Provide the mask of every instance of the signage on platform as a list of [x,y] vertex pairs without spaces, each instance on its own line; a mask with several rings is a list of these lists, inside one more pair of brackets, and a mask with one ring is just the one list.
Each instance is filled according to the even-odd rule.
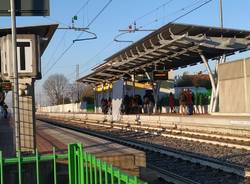
[[168,80],[168,71],[154,71],[153,74],[153,79],[154,81],[159,80]]

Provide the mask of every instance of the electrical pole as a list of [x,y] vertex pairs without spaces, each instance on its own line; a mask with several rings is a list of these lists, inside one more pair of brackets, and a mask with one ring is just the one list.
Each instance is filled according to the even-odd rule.
[[221,29],[223,29],[223,17],[222,4],[222,0],[219,0],[219,9],[220,23]]
[[13,68],[14,78],[13,76],[14,84],[14,100],[13,98],[14,104],[14,118],[15,122],[16,138],[17,139],[16,142],[18,150],[15,151],[22,151],[20,150],[21,146],[20,127],[20,121],[19,102],[19,96],[18,91],[19,87],[18,82],[18,65],[17,56],[16,37],[16,17],[15,12],[16,14],[15,4],[15,0],[10,0],[11,12],[11,16],[12,34],[12,52]]
[[[79,84],[80,83],[76,82],[77,96],[77,102],[80,102],[80,98],[79,89]],[[79,74],[80,76],[79,71],[79,64],[77,64],[76,67],[76,80],[79,79]]]

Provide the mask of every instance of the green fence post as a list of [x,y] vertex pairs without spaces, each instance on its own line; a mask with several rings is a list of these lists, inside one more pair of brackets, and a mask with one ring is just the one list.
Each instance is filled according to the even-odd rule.
[[128,175],[125,175],[125,183],[128,184],[129,184],[129,179]]
[[92,176],[93,178],[92,171],[92,155],[88,155],[88,157],[90,165],[90,184],[93,184],[93,179]]
[[77,165],[78,167],[78,162],[76,158],[75,159],[75,155],[77,152],[77,147],[75,146],[73,146],[73,151],[72,149],[73,153],[73,156],[72,156],[74,160],[73,162],[74,162],[73,168],[74,172],[74,180],[76,184],[77,182],[78,173],[77,175],[78,172],[78,168]]
[[85,177],[86,181],[85,179],[86,183],[87,184],[89,183],[88,170],[88,164],[89,166],[88,161],[88,157],[86,152],[84,152],[85,168],[85,175],[86,173]]
[[0,173],[1,181],[0,179],[1,184],[3,184],[3,166],[4,162],[3,158],[2,151],[0,151]]
[[54,146],[53,149],[53,165],[54,179],[54,184],[57,184],[57,174],[56,161],[56,152]]
[[69,144],[68,147],[68,168],[69,180],[69,184],[76,184],[77,180],[76,182],[76,171],[75,167],[76,167],[75,157],[74,153],[75,155],[75,146],[73,144]]
[[95,184],[97,184],[97,164],[95,156],[93,156],[94,170],[94,178]]
[[78,167],[79,175],[78,174],[79,180],[79,184],[84,184],[84,160],[83,156],[84,152],[82,144],[77,144],[78,148],[77,146],[78,152],[78,159],[79,163]]
[[108,163],[104,162],[104,166],[105,178],[105,184],[109,184],[108,181],[108,169],[107,164]]
[[139,184],[138,179],[138,177],[136,176],[134,176],[134,184]]
[[110,168],[111,182],[111,184],[114,184],[114,170],[112,165],[111,164]]
[[102,164],[101,160],[98,160],[99,166],[100,166],[99,169],[99,183],[102,184],[103,183],[102,180]]
[[40,175],[39,172],[40,174],[39,169],[39,154],[37,148],[36,150],[36,183],[39,184],[40,182]]
[[118,181],[118,184],[121,184],[121,174],[119,169],[118,171],[118,179],[117,177]]
[[82,144],[69,144],[68,147],[68,159],[69,177],[69,184],[84,184],[84,163],[86,160],[85,161],[83,157],[84,157]]
[[21,159],[21,154],[19,150],[17,154],[18,160],[18,174],[19,184],[22,184],[22,173],[21,164],[22,160]]

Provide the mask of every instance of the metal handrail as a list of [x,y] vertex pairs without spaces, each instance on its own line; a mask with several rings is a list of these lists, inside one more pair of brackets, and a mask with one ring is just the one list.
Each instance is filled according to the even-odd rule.
[[54,184],[58,184],[58,178],[57,165],[58,161],[63,160],[67,160],[68,168],[68,172],[69,184],[98,184],[96,183],[105,184],[112,184],[116,183],[129,184],[146,184],[146,182],[140,181],[137,176],[130,176],[102,160],[98,159],[93,155],[84,151],[83,145],[79,143],[80,144],[68,144],[68,153],[60,154],[56,154],[55,148],[53,148],[53,153],[51,154],[42,155],[36,150],[35,154],[31,156],[22,156],[19,151],[16,157],[10,158],[5,158],[0,150],[0,184],[4,184],[5,179],[4,176],[5,167],[9,165],[16,165],[18,169],[17,168],[18,178],[18,184],[22,184],[24,180],[25,164],[35,164],[36,172],[36,183],[40,184],[41,180],[41,169],[40,164],[44,161],[53,161],[53,180]]

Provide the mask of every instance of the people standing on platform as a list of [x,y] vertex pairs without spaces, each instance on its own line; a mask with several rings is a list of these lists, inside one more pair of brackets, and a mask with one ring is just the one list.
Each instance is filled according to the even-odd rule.
[[193,94],[194,98],[193,104],[194,106],[194,114],[199,114],[200,113],[199,104],[200,106],[199,101],[199,96],[200,96],[198,92],[196,92]]
[[154,97],[152,93],[149,93],[149,114],[152,114],[153,112],[153,110],[155,105],[155,101]]
[[187,97],[187,110],[189,111],[187,111],[189,115],[192,115],[194,110],[193,107],[193,94],[191,90],[189,88],[186,93]]
[[174,107],[174,94],[173,96],[172,92],[171,91],[169,95],[168,99],[169,97],[168,103],[169,101],[170,113],[171,113],[175,112]]
[[111,97],[109,97],[107,102],[107,106],[108,110],[107,108],[108,112],[106,113],[111,114],[112,114],[112,101]]
[[130,109],[132,114],[137,114],[138,112],[138,106],[136,96],[135,96],[131,98],[131,109]]
[[143,105],[144,113],[147,114],[152,114],[153,112],[154,107],[155,103],[154,97],[151,91],[146,91],[146,93],[143,98]]
[[140,95],[136,95],[136,97],[138,105],[138,113],[141,114],[142,112],[142,107],[143,103]]
[[182,115],[186,114],[186,109],[187,99],[186,95],[187,97],[185,90],[182,90],[179,97],[180,110],[180,114]]
[[125,95],[122,102],[122,113],[127,114],[129,114],[129,104],[130,104],[129,100],[129,96],[127,95]]
[[147,91],[146,93],[143,97],[143,109],[145,114],[149,113],[149,97]]
[[101,104],[102,113],[107,114],[108,112],[108,103],[107,99],[103,98],[102,97]]

